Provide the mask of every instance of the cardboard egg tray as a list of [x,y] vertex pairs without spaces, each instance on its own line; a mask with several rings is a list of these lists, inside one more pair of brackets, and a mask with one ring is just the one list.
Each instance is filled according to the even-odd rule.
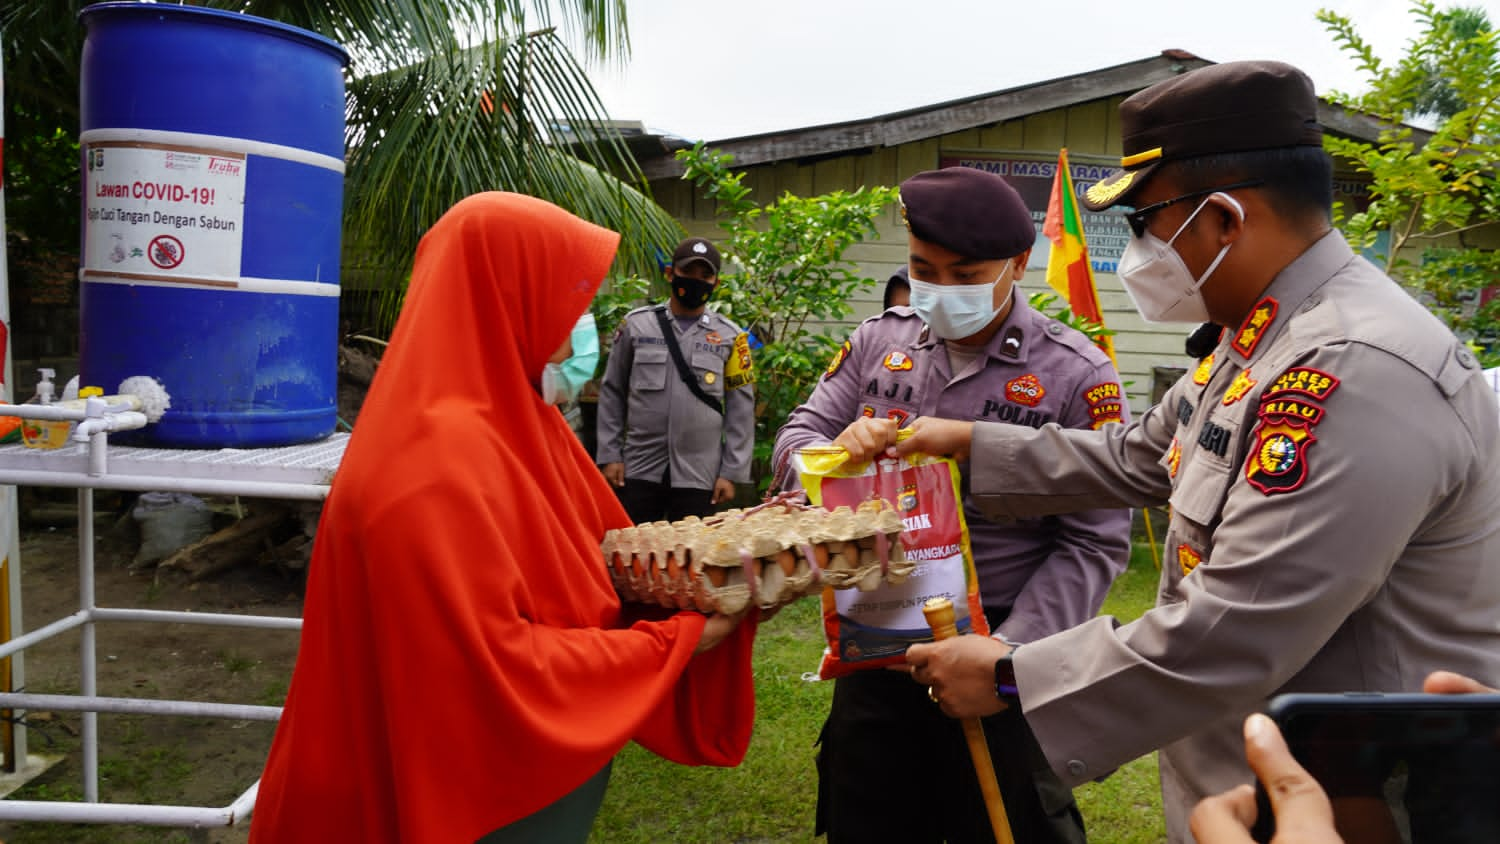
[[602,544],[603,559],[622,598],[672,608],[736,614],[752,604],[769,609],[821,591],[825,587],[871,590],[883,583],[897,584],[907,579],[916,564],[905,559],[898,539],[903,527],[897,512],[882,500],[865,501],[856,509],[841,507],[830,511],[780,499],[753,508],[729,510],[705,519],[690,517],[674,522],[655,522],[608,531]]

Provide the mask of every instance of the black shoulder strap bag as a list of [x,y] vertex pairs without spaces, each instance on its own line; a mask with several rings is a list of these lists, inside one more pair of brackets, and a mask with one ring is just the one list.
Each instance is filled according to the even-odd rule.
[[718,414],[723,416],[723,407],[720,400],[706,393],[698,383],[696,376],[691,372],[685,360],[676,337],[674,329],[667,314],[665,305],[659,305],[654,309],[666,343],[682,380],[695,396]]

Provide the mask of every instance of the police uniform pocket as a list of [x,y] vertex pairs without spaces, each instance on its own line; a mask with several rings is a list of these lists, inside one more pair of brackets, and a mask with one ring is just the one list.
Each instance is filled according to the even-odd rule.
[[1233,427],[1217,424],[1220,420],[1210,419],[1199,434],[1198,441],[1190,451],[1186,448],[1178,474],[1178,479],[1169,500],[1174,514],[1202,526],[1209,526],[1219,517],[1234,471],[1234,464],[1230,461],[1235,436]]
[[700,387],[708,394],[714,396],[722,396],[724,388],[723,375],[725,361],[720,355],[704,350],[694,350],[691,360],[692,367],[698,379]]
[[630,388],[634,391],[657,391],[665,389],[667,382],[668,368],[670,364],[666,347],[642,347],[636,349],[630,378]]

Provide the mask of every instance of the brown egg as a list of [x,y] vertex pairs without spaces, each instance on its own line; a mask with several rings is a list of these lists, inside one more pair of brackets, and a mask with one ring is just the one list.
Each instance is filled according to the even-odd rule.
[[645,577],[645,568],[638,554],[632,553],[630,563],[633,574],[637,577]]
[[842,553],[846,561],[844,567],[852,569],[857,569],[860,565],[861,561],[860,556],[860,551],[857,545],[853,543],[846,543]]
[[717,566],[705,566],[704,570],[711,584],[715,587],[723,587],[727,580],[727,572],[724,568]]
[[812,546],[816,563],[821,568],[826,568],[829,561],[829,550],[825,543],[819,543]]
[[790,576],[795,573],[797,562],[795,553],[789,549],[784,549],[777,552],[775,556],[775,560],[785,575]]
[[616,574],[623,577],[625,574],[625,564],[621,554],[617,551],[613,551],[611,558],[611,566]]
[[669,580],[676,581],[680,579],[682,575],[682,571],[674,553],[669,551],[666,556],[666,576]]

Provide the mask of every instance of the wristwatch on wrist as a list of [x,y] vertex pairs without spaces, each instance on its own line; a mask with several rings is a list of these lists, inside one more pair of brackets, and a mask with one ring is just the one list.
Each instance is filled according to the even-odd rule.
[[1019,697],[1014,670],[1013,657],[1019,646],[1017,646],[995,661],[995,691],[998,698],[1007,702],[1018,701]]

